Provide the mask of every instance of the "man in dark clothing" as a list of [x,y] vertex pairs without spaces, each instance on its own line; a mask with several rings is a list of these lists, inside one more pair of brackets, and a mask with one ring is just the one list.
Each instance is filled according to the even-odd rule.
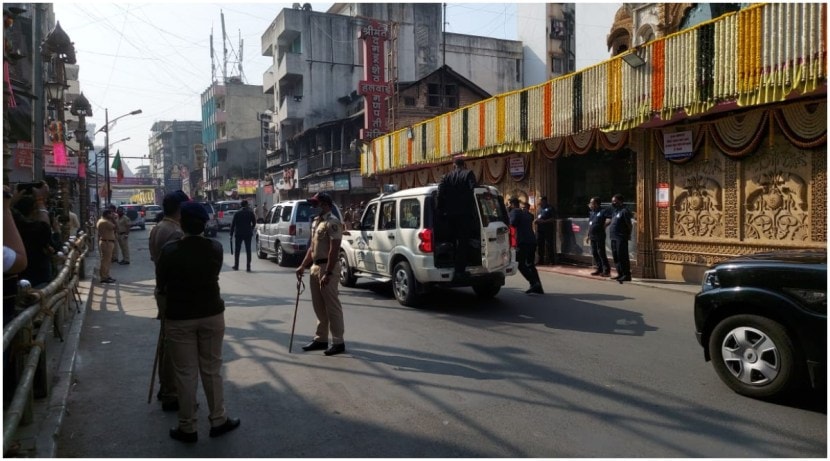
[[537,234],[536,235],[540,265],[551,265],[556,263],[556,249],[554,244],[556,235],[556,211],[548,202],[546,197],[542,195],[537,210],[537,218],[535,221]]
[[626,208],[621,194],[615,194],[612,199],[612,204],[613,208],[609,232],[611,240],[612,254],[618,275],[615,279],[621,284],[625,281],[631,281],[628,241],[630,240],[632,229],[632,213]]
[[610,221],[610,216],[609,211],[600,207],[600,201],[599,197],[592,197],[589,203],[589,222],[588,237],[590,241],[593,259],[596,269],[591,275],[600,275],[604,277],[610,277],[610,265],[607,257],[605,244],[606,240],[606,228]]
[[447,240],[455,245],[455,271],[454,278],[461,278],[465,273],[471,246],[471,240],[474,236],[473,228],[478,222],[474,189],[477,183],[473,172],[465,168],[465,164],[463,158],[455,158],[454,163],[454,169],[442,177],[438,187],[437,206],[440,217],[445,220],[447,232]]
[[535,264],[535,260],[536,238],[532,229],[533,216],[528,212],[520,208],[520,204],[519,199],[514,197],[509,200],[509,220],[510,224],[515,230],[518,268],[520,272],[530,284],[530,288],[525,292],[529,294],[535,293],[540,294],[544,294]]
[[238,270],[241,245],[244,240],[247,259],[247,272],[251,272],[251,241],[256,225],[256,217],[254,213],[248,206],[247,200],[241,200],[241,209],[234,215],[230,229],[230,236],[235,238],[234,264],[233,269]]
[[235,429],[241,424],[239,419],[227,417],[224,403],[223,382],[221,374],[222,360],[222,349],[225,327],[224,313],[226,305],[220,295],[219,276],[223,262],[223,249],[221,243],[202,236],[208,216],[202,205],[196,202],[186,202],[180,206],[181,226],[184,236],[165,245],[162,249],[156,265],[156,282],[160,296],[165,297],[164,323],[165,335],[170,341],[171,347],[169,351],[173,361],[176,386],[178,394],[178,427],[169,430],[170,437],[181,442],[193,443],[198,440],[196,418],[196,393],[200,377],[209,409],[210,437],[217,437]]

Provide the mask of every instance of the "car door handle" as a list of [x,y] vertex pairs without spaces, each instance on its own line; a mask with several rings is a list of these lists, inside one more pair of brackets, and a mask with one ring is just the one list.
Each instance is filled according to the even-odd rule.
[[372,240],[374,238],[370,235],[367,235],[365,238],[368,240]]
[[497,238],[489,238],[488,241],[493,242],[497,241]]
[[393,234],[387,234],[388,239],[395,239],[395,235]]

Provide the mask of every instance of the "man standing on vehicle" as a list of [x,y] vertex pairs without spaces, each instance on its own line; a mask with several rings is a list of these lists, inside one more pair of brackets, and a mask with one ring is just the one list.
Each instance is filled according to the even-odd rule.
[[247,272],[251,272],[251,241],[256,225],[256,217],[249,207],[247,200],[241,200],[241,209],[234,215],[230,229],[230,236],[235,238],[234,243],[235,249],[233,270],[238,270],[241,245],[244,240],[247,259]]
[[509,218],[510,224],[515,230],[517,250],[517,256],[518,268],[521,273],[531,285],[526,294],[544,294],[538,272],[535,266],[535,260],[536,238],[533,232],[532,221],[533,223],[533,215],[521,208],[519,198],[514,197],[509,199]]
[[455,268],[454,279],[459,279],[464,276],[468,261],[473,233],[473,226],[478,224],[477,208],[474,192],[477,183],[474,173],[466,168],[463,158],[458,157],[454,161],[454,169],[442,177],[438,187],[437,206],[441,218],[445,219],[447,231],[447,240],[455,244]]
[[117,228],[117,241],[121,252],[122,258],[119,264],[124,265],[130,265],[130,255],[128,238],[130,233],[131,223],[130,218],[125,215],[125,209],[122,207],[117,207],[117,214],[116,224]]
[[[333,201],[327,193],[317,193],[307,201],[313,206],[319,206],[321,211],[311,224],[312,236],[308,251],[296,272],[298,280],[302,279],[305,269],[310,268],[310,287],[313,307],[318,320],[317,327],[313,340],[301,348],[305,351],[325,350],[324,354],[330,356],[345,352],[343,311],[338,295],[338,275],[340,271],[339,256],[343,226],[339,219],[332,213]],[[331,346],[328,345],[329,331],[331,335]]]
[[628,243],[630,239],[632,231],[632,212],[626,208],[622,194],[615,194],[612,198],[612,204],[613,208],[609,232],[611,239],[612,254],[618,275],[615,279],[621,284],[625,281],[631,281],[631,278]]

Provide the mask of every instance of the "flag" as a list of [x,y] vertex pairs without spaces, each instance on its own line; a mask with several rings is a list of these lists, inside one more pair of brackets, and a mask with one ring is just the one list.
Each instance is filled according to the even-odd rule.
[[111,168],[116,170],[117,182],[120,182],[124,176],[124,172],[120,156],[120,150],[117,152],[112,164]]

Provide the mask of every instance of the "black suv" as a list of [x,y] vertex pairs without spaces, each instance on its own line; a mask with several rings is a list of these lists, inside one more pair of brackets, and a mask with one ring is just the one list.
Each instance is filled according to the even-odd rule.
[[808,383],[817,389],[826,384],[825,373],[827,350],[827,256],[824,250],[791,250],[748,255],[720,263],[705,273],[701,292],[695,297],[694,314],[697,340],[703,347],[705,360],[711,360],[719,378],[737,393],[754,398],[768,398],[785,395],[805,388]]

